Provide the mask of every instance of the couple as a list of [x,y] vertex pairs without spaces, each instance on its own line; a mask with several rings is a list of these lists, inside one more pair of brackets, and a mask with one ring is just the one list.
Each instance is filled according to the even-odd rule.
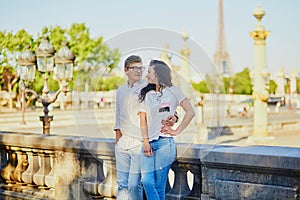
[[[172,164],[176,157],[176,149],[173,137],[182,132],[189,124],[195,114],[192,105],[179,88],[172,85],[171,78],[171,71],[168,65],[161,61],[157,60],[152,60],[149,66],[147,76],[148,82],[141,79],[145,69],[139,56],[132,55],[125,60],[124,67],[124,71],[128,78],[127,83],[118,88],[116,98],[116,122],[114,130],[116,131],[116,143],[115,150],[117,173],[118,192],[117,199],[122,200],[143,200],[143,192],[142,187],[144,187],[145,193],[148,200],[158,200],[165,199],[165,189],[169,171]],[[175,114],[177,106],[181,106],[185,112],[183,119],[176,129],[171,128],[175,122]]]

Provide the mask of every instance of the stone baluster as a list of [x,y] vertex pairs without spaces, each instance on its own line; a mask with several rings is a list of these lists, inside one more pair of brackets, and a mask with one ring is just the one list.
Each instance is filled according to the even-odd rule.
[[200,199],[202,188],[202,184],[201,169],[200,165],[195,164],[191,164],[190,169],[190,170],[193,175],[194,176],[192,189],[190,193],[187,197],[183,198],[186,200],[200,200],[201,198]]
[[[0,146],[0,170],[2,171],[4,168],[8,163],[8,159],[7,155],[8,156],[7,152],[5,148],[5,146]],[[3,183],[5,182],[5,179],[2,178],[2,176],[0,176],[0,182]]]
[[1,172],[1,176],[5,179],[6,183],[9,185],[13,184],[15,182],[14,180],[13,173],[17,165],[17,154],[13,151],[12,151],[10,146],[6,146],[6,150],[8,151],[8,160],[7,165],[3,168]]
[[17,155],[17,165],[13,173],[13,176],[15,180],[16,180],[18,184],[24,184],[22,180],[22,173],[27,170],[28,164],[28,160],[27,155],[26,153],[22,151],[20,147],[11,147],[11,149],[15,151]]
[[167,180],[165,192],[167,193],[172,189],[171,186],[169,179],[169,177]]
[[56,166],[55,151],[45,150],[45,154],[46,152],[50,157],[51,170],[49,174],[47,176],[46,174],[45,181],[45,185],[49,187],[50,188],[55,188],[56,178],[56,170],[57,170]]
[[47,154],[42,150],[38,150],[34,149],[34,153],[35,151],[38,155],[40,159],[40,162],[39,169],[33,176],[33,182],[41,188],[45,188],[45,179],[46,175],[48,175],[51,169],[50,164],[50,156]]
[[84,183],[84,191],[89,194],[92,198],[100,198],[101,196],[98,191],[99,184],[105,179],[104,173],[103,170],[103,161],[98,159],[95,159],[91,154],[88,159],[89,161],[89,165],[87,170],[91,172],[88,172],[93,174],[89,177],[91,177],[88,181]]
[[166,194],[166,199],[170,199],[171,200],[176,199],[180,199],[183,197],[187,196],[190,192],[190,191],[187,180],[187,175],[189,164],[185,164],[178,162],[180,161],[175,161],[172,166],[172,169],[174,172],[175,177],[174,182],[173,188]]
[[116,164],[114,160],[108,159],[104,159],[103,162],[104,162],[104,166],[106,169],[105,179],[99,184],[98,189],[99,194],[100,194],[105,197],[116,197],[118,188],[116,180],[117,180],[116,171]]
[[22,181],[28,185],[26,186],[34,186],[33,177],[36,172],[37,174],[37,172],[39,168],[39,161],[38,154],[35,152],[30,148],[22,148],[22,151],[26,152],[28,158],[28,162],[29,164],[26,171],[22,173]]

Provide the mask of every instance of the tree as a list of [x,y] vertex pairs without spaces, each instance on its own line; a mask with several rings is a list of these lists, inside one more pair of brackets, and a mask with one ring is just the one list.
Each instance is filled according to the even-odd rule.
[[207,86],[206,81],[202,81],[198,83],[193,82],[192,85],[195,90],[200,92],[203,93],[209,93],[208,87]]
[[296,84],[297,92],[299,95],[300,91],[300,79],[298,76],[296,79]]
[[236,74],[233,81],[234,83],[234,93],[237,94],[252,94],[252,85],[250,75],[250,70],[248,68],[244,68],[241,72],[237,73]]
[[[44,27],[35,39],[23,29],[14,34],[12,32],[0,31],[0,75],[1,79],[0,81],[1,89],[5,89],[9,91],[16,90],[15,86],[18,79],[16,72],[17,65],[17,57],[24,51],[26,46],[30,45],[31,50],[35,50],[38,46],[45,35],[49,36],[49,41],[57,51],[62,47],[62,42],[67,41],[70,49],[76,57],[75,64],[79,70],[73,74],[75,78],[82,79],[84,80],[80,82],[83,83],[91,77],[95,78],[95,76],[101,67],[105,67],[109,69],[108,72],[115,67],[119,61],[120,55],[117,49],[112,50],[103,42],[103,38],[99,37],[94,39],[90,37],[89,29],[85,25],[84,23],[78,24],[75,23],[68,29],[61,28],[60,26],[51,27]],[[43,87],[43,78],[40,73],[36,73],[36,77],[35,81],[32,85],[33,88],[40,94]],[[50,76],[49,81],[49,90],[57,90],[59,86],[55,80],[54,82]],[[73,85],[72,80],[70,83],[71,89]]]
[[19,54],[24,50],[27,45],[31,45],[33,42],[33,37],[27,33],[23,28],[15,34],[10,33],[12,32],[1,32],[0,37],[1,41],[0,44],[0,65],[1,71],[0,69],[1,83],[1,89],[6,90],[9,92],[10,99],[9,100],[9,108],[12,109],[13,107],[13,97],[12,93],[17,91],[15,90],[17,90],[15,86],[18,80],[18,77],[16,73],[17,63],[16,59]]
[[[94,39],[90,37],[90,33],[88,28],[86,27],[85,23],[73,23],[70,28],[61,28],[60,26],[48,27],[44,27],[38,37],[36,41],[36,49],[42,38],[42,37],[46,35],[49,37],[49,41],[52,45],[55,50],[59,50],[62,46],[62,43],[66,41],[68,42],[68,46],[72,52],[75,56],[75,68],[73,77],[73,80],[69,82],[69,88],[74,89],[74,80],[77,79],[77,83],[81,83],[75,87],[78,87],[82,90],[84,89],[86,83],[92,84],[94,82],[99,78],[99,73],[101,67],[106,66],[109,68],[109,71],[115,67],[119,61],[120,55],[117,49],[111,50],[103,41],[102,36]],[[43,81],[42,76],[36,76],[35,82],[39,85],[35,88],[39,91],[43,90],[42,89]],[[59,84],[53,81],[49,77],[49,90],[58,90]]]
[[269,84],[269,88],[268,92],[269,90],[269,94],[275,94],[276,91],[278,86],[274,80],[270,79]]

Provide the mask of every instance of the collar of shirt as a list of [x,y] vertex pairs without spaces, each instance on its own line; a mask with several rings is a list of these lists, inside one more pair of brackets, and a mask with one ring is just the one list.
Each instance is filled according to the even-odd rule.
[[141,85],[142,84],[146,82],[146,81],[142,79],[140,80],[139,80],[132,84],[134,85],[130,86],[129,81],[127,81],[127,87],[130,88],[134,88]]

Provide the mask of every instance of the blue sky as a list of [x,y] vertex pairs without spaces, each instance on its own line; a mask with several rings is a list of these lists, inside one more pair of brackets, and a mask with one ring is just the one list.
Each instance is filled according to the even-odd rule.
[[[86,0],[82,1],[76,0],[14,0],[6,1],[2,0],[1,4],[0,21],[0,30],[12,31],[15,32],[23,28],[31,34],[35,36],[45,26],[53,26],[58,25],[65,28],[70,27],[72,23],[80,23],[84,22],[90,29],[92,37],[104,36],[104,40],[108,40],[127,31],[142,28],[153,27],[171,30],[179,33],[187,32],[192,40],[204,48],[208,55],[212,58],[216,47],[218,10],[218,0],[187,0],[183,1],[175,0],[153,0],[149,1],[133,0],[122,1]],[[265,10],[266,14],[262,22],[266,29],[271,31],[270,35],[267,39],[267,68],[272,73],[278,73],[280,68],[284,67],[286,73],[290,73],[294,68],[299,74],[299,64],[298,59],[300,51],[300,40],[299,36],[300,30],[300,15],[299,11],[300,5],[300,0],[261,0],[260,3]],[[247,67],[252,68],[253,64],[253,39],[249,36],[249,32],[253,30],[257,23],[252,14],[257,5],[258,0],[223,0],[226,43],[234,72],[238,72]]]

